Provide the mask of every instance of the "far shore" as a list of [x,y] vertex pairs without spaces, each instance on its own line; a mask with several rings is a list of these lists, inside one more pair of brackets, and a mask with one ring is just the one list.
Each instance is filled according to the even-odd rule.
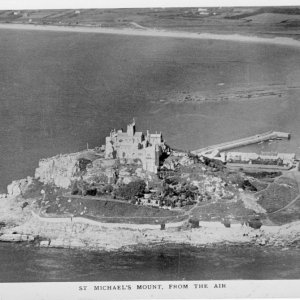
[[269,38],[253,36],[248,36],[237,34],[222,34],[202,33],[198,33],[178,31],[171,31],[151,29],[110,28],[87,26],[76,26],[72,25],[68,26],[62,25],[47,25],[27,24],[5,23],[0,24],[0,29],[30,30],[47,31],[75,32],[84,33],[96,33],[105,34],[124,35],[141,36],[175,38],[192,39],[215,40],[249,43],[270,44],[293,47],[300,47],[300,41],[287,37],[279,37]]

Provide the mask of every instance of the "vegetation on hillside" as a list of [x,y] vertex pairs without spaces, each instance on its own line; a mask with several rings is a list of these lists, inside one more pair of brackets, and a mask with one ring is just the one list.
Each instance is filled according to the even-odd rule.
[[272,183],[265,189],[261,191],[256,194],[258,198],[258,202],[262,207],[266,209],[269,214],[283,208],[299,195],[297,184],[296,181],[289,178],[282,178],[275,183]]
[[146,183],[142,180],[136,180],[138,181],[134,181],[127,184],[124,184],[118,188],[116,193],[117,193],[118,196],[127,200],[134,200],[135,198],[136,197],[141,196],[144,194],[146,186]]
[[[162,166],[157,178],[153,175],[151,180],[147,180],[136,177],[138,166],[111,162],[107,162],[107,167],[93,167],[93,160],[83,158],[79,158],[80,179],[75,180],[69,189],[62,189],[50,184],[44,184],[34,179],[22,196],[24,201],[20,203],[20,208],[25,209],[35,200],[41,214],[56,216],[80,216],[106,222],[152,223],[174,221],[190,218],[194,220],[211,221],[217,221],[225,223],[236,222],[247,222],[258,217],[257,213],[250,208],[246,208],[241,193],[250,193],[258,199],[257,204],[266,210],[268,214],[259,214],[260,219],[268,219],[276,224],[283,224],[291,220],[298,220],[300,207],[298,201],[286,209],[282,209],[299,195],[298,185],[295,179],[286,176],[274,177],[279,174],[257,174],[253,177],[240,171],[229,170],[221,161],[206,159],[199,159],[187,154],[181,154],[181,156],[170,156]],[[105,175],[105,168],[113,167],[119,175],[126,176],[121,179],[117,177],[114,183],[107,183],[107,179],[102,181],[98,175],[96,184],[94,178],[84,175],[90,172]],[[103,162],[97,158],[97,165],[102,166]],[[156,203],[156,207],[151,207],[152,200]],[[124,184],[124,178],[130,181]]]

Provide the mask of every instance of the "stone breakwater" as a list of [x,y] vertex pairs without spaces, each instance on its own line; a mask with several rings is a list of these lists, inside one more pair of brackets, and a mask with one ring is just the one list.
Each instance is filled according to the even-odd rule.
[[216,222],[200,222],[200,228],[171,227],[167,225],[166,230],[161,230],[157,228],[144,228],[139,225],[134,225],[135,228],[126,228],[121,224],[117,224],[90,222],[75,221],[70,218],[62,218],[59,220],[33,216],[21,225],[8,229],[2,228],[3,236],[11,234],[14,232],[23,236],[35,237],[39,235],[40,239],[39,246],[44,247],[79,248],[89,250],[100,250],[111,251],[121,249],[131,249],[136,246],[144,247],[153,244],[161,244],[174,243],[187,244],[195,246],[229,243],[235,244],[248,243],[264,246],[290,246],[299,242],[300,238],[300,222],[296,222],[281,226],[265,226],[258,230],[239,224],[232,224],[230,228],[225,228],[223,224]]

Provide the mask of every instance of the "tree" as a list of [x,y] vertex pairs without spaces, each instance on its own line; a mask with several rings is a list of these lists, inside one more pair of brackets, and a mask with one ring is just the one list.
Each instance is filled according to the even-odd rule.
[[84,171],[86,171],[86,168],[88,164],[92,163],[92,161],[88,159],[84,158],[80,158],[78,161],[78,165],[81,172]]

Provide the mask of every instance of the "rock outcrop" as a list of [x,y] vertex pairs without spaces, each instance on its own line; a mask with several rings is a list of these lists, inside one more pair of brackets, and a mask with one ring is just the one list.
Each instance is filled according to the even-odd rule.
[[79,153],[74,153],[62,155],[58,155],[50,158],[39,160],[39,167],[35,171],[35,178],[44,183],[45,184],[53,184],[59,187],[66,188],[70,186],[72,181],[78,177],[76,175],[79,171],[79,167],[78,160],[82,152],[77,152]]
[[115,159],[106,159],[101,158],[94,160],[87,168],[86,172],[82,177],[82,179],[86,182],[90,184],[94,183],[96,184],[100,183],[107,184],[111,184],[115,183],[117,177],[116,170],[116,163],[117,163]]
[[7,191],[9,196],[18,196],[23,194],[33,182],[33,178],[29,176],[28,177],[23,179],[12,181],[12,183],[7,186]]

